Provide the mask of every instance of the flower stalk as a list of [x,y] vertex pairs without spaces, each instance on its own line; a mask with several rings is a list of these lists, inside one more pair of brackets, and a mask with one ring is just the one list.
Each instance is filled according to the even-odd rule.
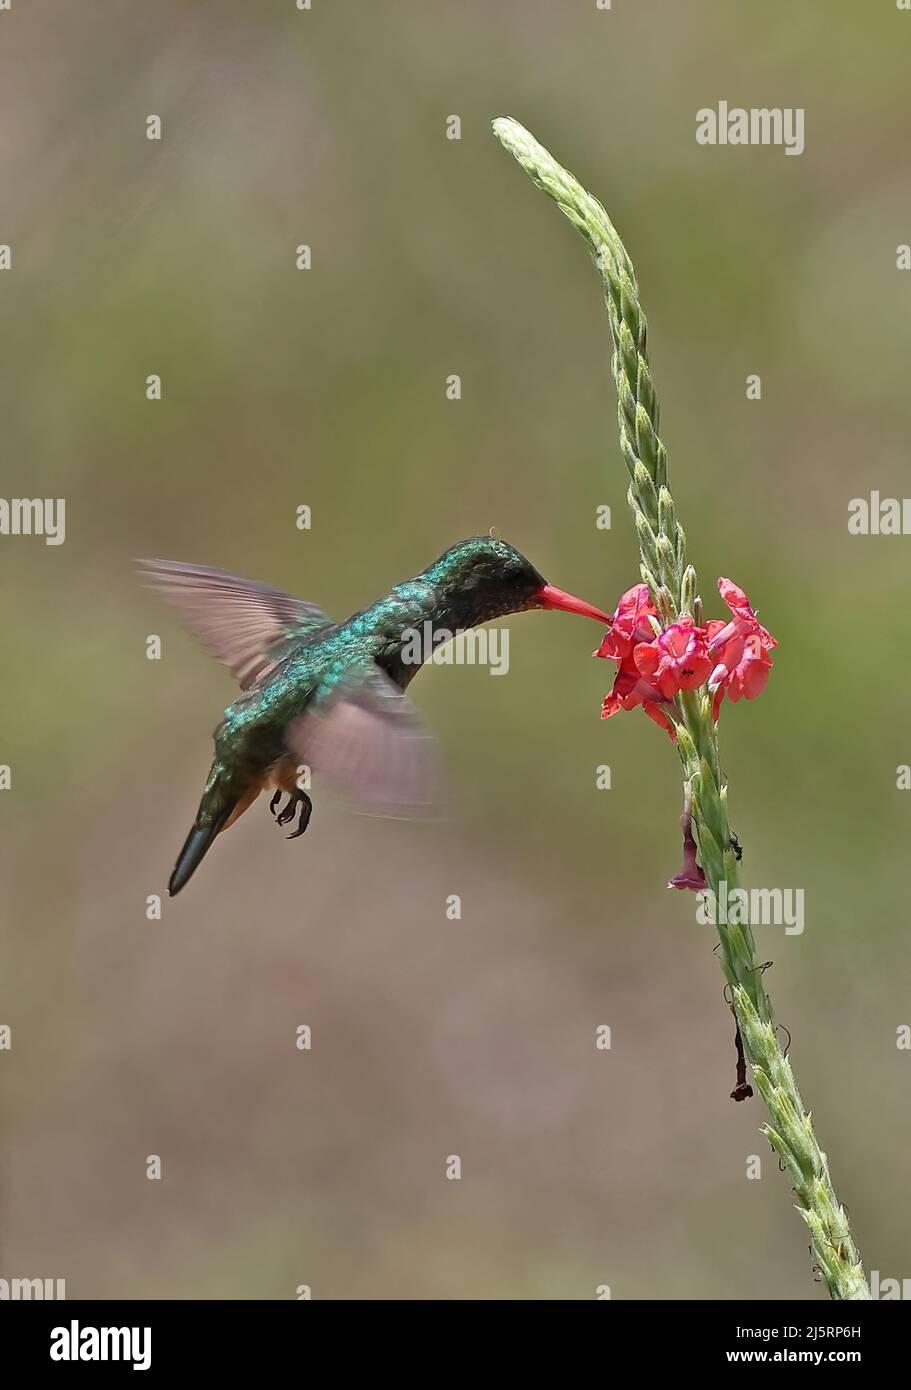
[[[632,262],[604,207],[513,118],[495,119],[493,132],[539,188],[551,198],[586,241],[600,275],[613,343],[612,368],[617,390],[620,445],[629,475],[628,498],[638,535],[644,591],[625,594],[601,651],[621,663],[617,681],[604,714],[639,703],[674,739],[684,770],[684,870],[670,886],[696,888],[699,867],[716,903],[739,885],[739,846],[731,834],[727,808],[727,787],[721,771],[716,719],[725,681],[731,698],[758,693],[764,684],[774,640],[759,626],[743,594],[727,581],[718,582],[734,621],[703,627],[695,568],[687,562],[686,541],[668,484],[667,453],[659,433],[659,407],[648,361],[647,326]],[[839,1203],[808,1112],[804,1108],[788,1057],[781,1047],[750,924],[716,922],[719,956],[744,1050],[770,1117],[762,1129],[791,1179],[799,1211],[809,1229],[816,1263],[833,1299],[862,1300],[871,1297],[844,1208]],[[719,662],[708,681],[686,652],[699,646],[693,631],[709,633],[712,642],[696,652]],[[755,650],[745,652],[744,633],[750,633]],[[691,858],[694,839],[699,864]],[[701,684],[690,689],[687,675]]]

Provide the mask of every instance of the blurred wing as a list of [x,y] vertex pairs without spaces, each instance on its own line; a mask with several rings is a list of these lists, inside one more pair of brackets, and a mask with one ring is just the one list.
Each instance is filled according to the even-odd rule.
[[291,722],[286,735],[287,747],[300,761],[355,799],[367,814],[407,818],[424,817],[441,813],[439,764],[435,740],[424,727],[413,704],[373,662],[369,667],[355,668],[334,690],[314,699],[309,711]]
[[319,608],[266,585],[219,569],[160,560],[137,561],[150,586],[177,606],[191,632],[211,655],[229,667],[245,691],[264,675],[296,645],[336,625]]

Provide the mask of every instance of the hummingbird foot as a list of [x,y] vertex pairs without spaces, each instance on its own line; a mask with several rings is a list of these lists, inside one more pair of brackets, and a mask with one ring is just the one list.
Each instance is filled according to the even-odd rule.
[[270,804],[270,809],[279,825],[283,826],[291,822],[297,814],[298,822],[297,828],[286,838],[291,839],[299,837],[306,831],[312,811],[312,803],[310,798],[306,793],[299,791],[287,793],[288,801],[280,812],[276,813],[276,807],[283,793],[280,789],[274,795]]
[[297,828],[286,838],[291,839],[297,838],[304,834],[308,826],[312,811],[312,800],[304,793],[300,793],[300,812]]

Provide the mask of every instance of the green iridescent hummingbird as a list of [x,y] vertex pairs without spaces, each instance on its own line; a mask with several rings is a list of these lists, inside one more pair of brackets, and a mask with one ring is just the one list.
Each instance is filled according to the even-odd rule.
[[315,606],[257,582],[221,570],[157,560],[139,562],[151,585],[173,601],[204,648],[232,670],[243,691],[214,732],[215,755],[197,813],[168,884],[171,896],[183,889],[218,834],[230,827],[266,788],[273,791],[270,807],[280,826],[298,818],[291,839],[305,833],[313,805],[302,785],[313,774],[356,796],[366,811],[406,817],[427,811],[434,804],[435,760],[432,742],[404,691],[434,648],[433,640],[415,643],[415,634],[456,633],[505,615],[533,609],[558,609],[611,623],[603,611],[547,583],[524,556],[496,536],[469,538],[450,548],[425,570],[339,624]]

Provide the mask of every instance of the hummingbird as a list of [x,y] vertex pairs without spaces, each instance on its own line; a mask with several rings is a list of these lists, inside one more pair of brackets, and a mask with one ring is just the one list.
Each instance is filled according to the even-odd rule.
[[298,820],[290,839],[306,831],[313,805],[308,790],[311,772],[357,798],[367,812],[404,817],[424,813],[433,805],[436,762],[433,741],[404,691],[432,651],[414,642],[414,633],[455,633],[512,613],[536,609],[563,610],[611,625],[612,617],[575,596],[550,585],[522,554],[494,534],[460,541],[414,577],[396,585],[384,596],[339,624],[314,605],[253,580],[223,570],[162,560],[138,561],[148,584],[173,602],[200,643],[233,672],[242,689],[214,732],[214,757],[194,821],[170,877],[168,891],[173,897],[185,886],[218,835],[232,826],[264,791],[272,791],[270,809],[280,826]]

